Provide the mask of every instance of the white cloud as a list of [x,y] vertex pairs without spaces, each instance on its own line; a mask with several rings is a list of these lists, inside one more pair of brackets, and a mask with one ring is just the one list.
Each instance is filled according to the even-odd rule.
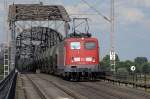
[[124,5],[122,6],[126,5],[134,7],[145,7],[143,8],[147,7],[150,7],[150,0],[117,0],[119,1],[116,0],[116,3],[120,5]]
[[82,14],[89,11],[86,11],[90,8],[85,4],[79,4],[75,6],[69,5],[65,7],[68,13],[72,14],[76,14],[81,13]]
[[[132,0],[132,2],[134,3],[134,5],[136,5],[136,6],[150,7],[150,0]],[[130,0],[131,1],[131,0]]]
[[137,8],[125,7],[120,7],[118,11],[118,18],[121,23],[125,24],[129,24],[141,22],[144,20],[145,16],[146,15],[142,12],[143,11]]
[[150,26],[149,28],[150,24],[150,21],[148,17],[147,19],[145,19],[142,23],[144,28],[148,30],[149,30]]

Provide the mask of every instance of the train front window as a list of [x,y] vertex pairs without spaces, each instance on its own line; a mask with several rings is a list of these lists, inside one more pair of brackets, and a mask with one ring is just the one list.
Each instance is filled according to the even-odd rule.
[[94,42],[85,42],[85,48],[90,50],[95,49],[96,45],[96,43]]
[[71,45],[71,49],[80,49],[80,42],[71,42],[70,45]]

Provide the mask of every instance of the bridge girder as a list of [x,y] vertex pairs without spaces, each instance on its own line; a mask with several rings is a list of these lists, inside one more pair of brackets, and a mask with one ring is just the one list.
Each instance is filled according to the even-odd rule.
[[[8,16],[9,28],[11,32],[11,42],[12,44],[10,53],[11,59],[11,63],[15,63],[14,61],[19,59],[23,56],[33,59],[32,58],[35,51],[35,47],[41,48],[40,49],[40,51],[44,50],[49,47],[51,47],[58,43],[59,42],[67,35],[68,29],[68,23],[70,20],[69,16],[64,7],[60,5],[52,5],[34,4],[14,4],[9,6],[9,12]],[[58,28],[60,28],[60,26],[63,27],[64,33],[63,35],[63,31],[59,32]]]
[[22,55],[32,55],[31,57],[32,57],[34,53],[35,51],[35,47],[41,48],[37,50],[42,51],[46,50],[46,48],[50,48],[56,44],[62,41],[63,40],[63,36],[61,34],[54,30],[50,28],[44,27],[33,27],[33,28],[25,30],[17,36],[16,41],[16,48],[17,56],[20,57]]

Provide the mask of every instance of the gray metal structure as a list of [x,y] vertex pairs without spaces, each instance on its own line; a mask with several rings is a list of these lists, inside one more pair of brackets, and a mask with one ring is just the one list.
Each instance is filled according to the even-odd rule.
[[68,22],[70,20],[68,15],[64,7],[59,5],[51,5],[35,4],[12,4],[14,5],[10,5],[9,8],[9,13],[8,17],[9,15],[8,20],[10,21],[14,21],[12,20],[17,21],[39,21],[54,20],[64,21]]
[[10,59],[10,64],[16,66],[16,64],[19,60],[23,60],[27,59],[27,58],[32,60],[34,55],[35,49],[39,48],[40,51],[42,51],[49,47],[53,46],[59,42],[63,40],[63,38],[67,35],[68,31],[68,23],[70,20],[69,16],[66,11],[64,7],[60,5],[44,5],[41,3],[39,4],[14,4],[9,6],[9,11],[8,18],[9,26],[11,33],[11,40]]
[[64,37],[61,34],[54,30],[50,28],[46,27],[33,27],[30,29],[25,30],[17,36],[16,41],[16,52],[18,57],[26,58],[30,57],[30,58],[34,57],[35,50],[37,54],[37,49],[39,53],[40,52],[44,51],[48,48],[50,48],[56,44],[62,41]]
[[9,47],[10,46],[6,45],[4,47],[4,78],[8,75],[9,75],[10,70],[9,57],[10,53],[9,55]]

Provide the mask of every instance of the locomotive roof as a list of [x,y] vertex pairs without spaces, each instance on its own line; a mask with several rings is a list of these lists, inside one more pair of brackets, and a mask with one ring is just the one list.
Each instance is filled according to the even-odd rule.
[[86,38],[88,37],[84,38],[68,38],[64,41],[73,41],[80,40],[78,41],[83,40],[90,40],[97,41],[97,38],[91,37]]
[[92,36],[91,33],[77,33],[75,32],[70,34],[67,36],[72,37],[78,38],[85,37],[91,37]]

